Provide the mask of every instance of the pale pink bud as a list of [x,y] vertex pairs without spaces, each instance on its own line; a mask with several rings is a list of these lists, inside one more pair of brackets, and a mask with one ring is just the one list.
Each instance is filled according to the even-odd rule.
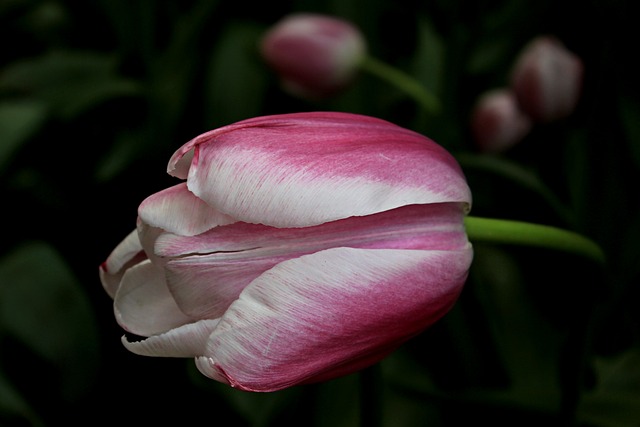
[[341,90],[351,82],[366,51],[366,43],[360,31],[349,22],[332,17],[314,14],[295,14],[285,17],[266,33],[261,42],[261,52],[266,62],[280,75],[285,89],[294,94],[310,98],[320,98],[332,95]]
[[549,36],[540,36],[529,43],[524,49],[516,61],[511,78],[511,86],[514,91],[522,109],[535,120],[543,122],[549,122],[563,118],[569,115],[574,111],[582,89],[583,65],[581,59],[571,52],[558,40]]
[[531,129],[532,125],[531,119],[520,110],[514,94],[510,90],[502,88],[489,91],[480,96],[476,103],[472,112],[471,123],[471,130],[477,146],[481,151],[495,153],[505,151],[522,140]]

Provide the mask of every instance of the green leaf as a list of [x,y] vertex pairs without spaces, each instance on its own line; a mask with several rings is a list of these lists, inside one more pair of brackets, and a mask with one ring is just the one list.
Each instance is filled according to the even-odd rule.
[[26,93],[47,103],[51,111],[64,119],[70,119],[107,100],[123,96],[139,95],[141,91],[137,82],[116,75],[117,60],[114,56],[92,52],[62,51],[53,51],[37,57],[14,62],[4,70],[0,79],[0,93]]
[[475,251],[473,275],[476,281],[474,289],[478,294],[483,307],[483,312],[488,317],[502,361],[510,377],[511,386],[503,398],[524,407],[532,406],[542,411],[552,411],[557,409],[560,401],[557,360],[560,353],[561,335],[541,314],[533,304],[524,286],[524,278],[517,262],[509,253],[499,248],[477,246]]
[[231,411],[245,421],[244,425],[255,427],[266,427],[279,424],[274,422],[281,413],[288,411],[292,403],[300,399],[302,387],[294,387],[269,393],[247,392],[233,388],[228,385],[217,382],[205,377],[198,370],[190,360],[187,366],[187,372],[194,385],[204,393],[210,393],[215,400],[222,400]]
[[206,87],[206,122],[211,123],[216,126],[224,125],[261,114],[263,104],[263,100],[267,85],[267,74],[258,54],[257,45],[262,29],[254,25],[243,23],[230,24],[222,34],[211,56],[208,68]]
[[640,107],[635,99],[631,99],[628,97],[622,96],[619,103],[620,115],[624,129],[627,135],[626,140],[629,144],[628,148],[632,157],[636,167],[640,169]]
[[108,181],[122,172],[133,162],[137,159],[144,150],[144,145],[140,142],[145,140],[145,136],[142,130],[133,130],[131,131],[124,131],[117,134],[114,142],[100,159],[96,170],[95,177],[97,181],[102,182]]
[[0,170],[4,168],[11,158],[29,138],[39,130],[43,123],[46,117],[46,109],[43,103],[35,101],[5,101],[0,104]]
[[35,414],[33,410],[19,393],[4,375],[2,371],[0,371],[0,425],[5,417],[16,418],[23,420],[28,424],[21,424],[19,425],[39,426],[43,425],[42,423]]
[[[359,411],[359,401],[358,397],[361,392],[359,385],[359,376],[362,373],[357,373],[322,383],[317,385],[316,390],[314,406],[314,414],[315,426],[320,427],[358,427]],[[378,408],[373,408],[373,410],[378,410]]]
[[578,416],[581,421],[604,427],[628,427],[637,426],[640,419],[640,349],[635,348],[626,351],[615,357],[596,359],[594,363],[597,385],[593,391],[585,394],[578,409]]
[[443,74],[445,67],[445,52],[444,43],[440,34],[437,33],[430,21],[423,16],[418,23],[418,40],[413,59],[413,73],[425,86],[430,91],[438,96],[442,95],[441,91],[442,87]]
[[573,214],[546,184],[533,172],[513,161],[493,155],[483,155],[467,153],[458,153],[456,157],[463,169],[467,169],[474,171],[486,172],[514,183],[542,197],[546,202],[556,213],[561,218],[570,224],[573,223]]
[[61,385],[60,393],[64,399],[72,399],[81,395],[90,385],[97,370],[99,359],[97,328],[90,304],[80,285],[64,261],[54,248],[43,242],[25,243],[0,260],[0,330],[21,342],[36,355],[49,362],[59,370]]

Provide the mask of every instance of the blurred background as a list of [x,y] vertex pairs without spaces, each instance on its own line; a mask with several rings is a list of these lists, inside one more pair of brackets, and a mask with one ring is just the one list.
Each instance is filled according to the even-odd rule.
[[[449,426],[487,422],[495,426],[640,426],[640,218],[638,184],[640,165],[640,113],[637,57],[637,16],[630,1],[578,0],[309,0],[249,3],[226,0],[0,0],[0,183],[3,231],[0,241],[0,427],[27,426],[156,423],[176,418],[181,425],[302,426]],[[586,258],[554,251],[478,243],[468,283],[457,305],[445,318],[376,366],[378,405],[362,407],[362,386],[358,373],[329,382],[266,394],[243,393],[201,377],[190,360],[145,358],[128,353],[119,342],[122,332],[114,320],[111,301],[100,285],[97,266],[135,225],[137,205],[148,195],[177,182],[165,173],[168,159],[181,144],[204,131],[257,115],[315,110],[351,111],[383,118],[428,135],[458,157],[474,194],[473,214],[541,223],[578,231],[601,245],[609,260],[604,267]],[[351,21],[365,34],[370,54],[413,76],[440,97],[444,110],[436,117],[424,117],[411,98],[364,72],[343,93],[320,102],[297,98],[282,90],[277,75],[265,65],[257,49],[261,35],[280,18],[295,11],[321,12]],[[480,151],[469,126],[473,106],[483,92],[506,85],[516,56],[531,39],[551,33],[583,60],[585,73],[579,105],[568,118],[535,126],[514,148],[489,155]]]

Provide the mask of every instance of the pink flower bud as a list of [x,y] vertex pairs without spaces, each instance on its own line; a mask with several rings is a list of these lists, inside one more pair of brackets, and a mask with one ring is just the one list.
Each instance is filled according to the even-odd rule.
[[332,95],[343,89],[351,82],[366,51],[366,43],[359,30],[349,22],[332,17],[314,14],[295,14],[284,18],[265,34],[261,43],[261,52],[266,62],[279,74],[286,89],[296,95],[311,98],[320,98]]
[[499,153],[507,150],[522,140],[531,129],[532,125],[531,119],[520,110],[514,94],[509,89],[496,89],[481,95],[473,109],[471,120],[471,130],[477,146],[483,152]]
[[169,161],[168,172],[186,181],[147,197],[139,207],[137,228],[118,245],[99,269],[102,284],[114,301],[115,318],[125,330],[145,339],[122,339],[125,347],[136,354],[161,357],[193,357],[199,370],[208,377],[247,391],[272,391],[299,384],[322,381],[359,370],[378,361],[443,316],[456,302],[468,273],[473,251],[462,222],[471,205],[471,193],[459,165],[447,151],[426,137],[382,120],[353,114],[316,112],[260,117],[240,122],[202,134],[178,149]]
[[511,86],[515,93],[522,110],[535,120],[543,122],[549,122],[563,118],[571,114],[574,110],[578,101],[582,87],[583,71],[583,64],[580,58],[565,48],[563,44],[555,38],[547,36],[541,36],[530,42],[524,49],[516,61],[511,78]]

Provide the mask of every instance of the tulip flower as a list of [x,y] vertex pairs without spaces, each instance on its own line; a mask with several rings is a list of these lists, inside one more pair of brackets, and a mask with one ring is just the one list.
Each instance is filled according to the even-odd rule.
[[517,59],[511,77],[511,87],[515,93],[522,110],[535,120],[542,122],[550,122],[564,118],[574,111],[581,93],[583,74],[583,64],[580,58],[570,51],[557,39],[547,36],[541,36],[530,42],[523,50]]
[[205,376],[246,391],[273,391],[296,385],[332,379],[374,364],[445,315],[455,303],[464,285],[473,256],[463,223],[471,204],[470,191],[459,165],[447,151],[424,136],[382,120],[354,114],[314,112],[257,117],[206,132],[181,146],[169,160],[168,172],[183,181],[148,197],[139,205],[137,227],[113,251],[100,267],[101,284],[114,300],[115,318],[127,333],[122,340],[125,347],[138,355],[194,358],[197,367]]
[[522,140],[532,128],[532,120],[521,111],[513,92],[505,88],[488,91],[481,95],[473,109],[471,120],[471,130],[477,145],[481,152],[498,153],[507,150]]
[[294,94],[310,98],[321,98],[333,95],[346,87],[353,79],[366,52],[366,43],[360,31],[349,22],[335,17],[306,13],[288,15],[270,29],[261,40],[260,51],[266,62],[279,74],[286,89]]

